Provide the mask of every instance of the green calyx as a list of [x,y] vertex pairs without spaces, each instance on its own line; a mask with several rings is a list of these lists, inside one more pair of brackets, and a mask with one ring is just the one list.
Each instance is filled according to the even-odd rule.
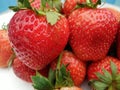
[[[61,18],[59,17],[63,15],[60,14],[62,8],[62,4],[61,0],[39,0],[41,1],[40,6],[40,8],[38,9],[32,7],[29,1],[30,0],[18,0],[18,2],[17,6],[10,6],[9,8],[14,11],[16,12],[20,10],[29,9],[33,10],[33,12],[34,10],[36,14],[37,13],[39,15],[45,15],[47,19],[48,23],[51,23],[49,24],[53,25]],[[34,3],[34,0],[33,1]]]
[[75,8],[75,9],[80,8],[86,7],[91,8],[95,8],[99,5],[101,4],[101,0],[97,0],[96,4],[95,2],[92,2],[92,0],[86,0],[86,2],[84,3],[78,3]]
[[89,85],[95,90],[120,90],[120,74],[118,74],[118,71],[116,66],[111,60],[110,64],[111,68],[111,73],[108,71],[104,69],[102,70],[103,72],[103,74],[102,74],[98,72],[97,71],[96,75],[98,78],[98,80],[90,80]]
[[59,57],[57,65],[56,70],[54,70],[50,69],[49,72],[48,78],[44,77],[37,72],[36,75],[37,76],[32,76],[33,88],[34,86],[35,90],[53,90],[60,89],[62,87],[70,87],[74,85],[74,84],[71,78],[69,71],[66,70],[66,67],[68,67],[64,65],[60,65],[60,61],[62,56],[62,52]]

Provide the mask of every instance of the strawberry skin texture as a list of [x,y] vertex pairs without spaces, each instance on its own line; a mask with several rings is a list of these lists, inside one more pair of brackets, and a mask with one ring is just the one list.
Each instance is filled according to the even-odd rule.
[[81,60],[87,61],[91,60],[94,61],[99,60],[104,58],[108,52],[109,49],[112,43],[115,38],[117,32],[118,24],[117,20],[116,19],[113,14],[109,11],[105,9],[96,9],[84,8],[82,9],[78,9],[76,10],[70,15],[68,19],[71,33],[70,34],[70,46],[72,47],[73,51],[77,57]]
[[[68,16],[72,11],[74,11],[75,8],[77,4],[78,2],[78,4],[82,4],[86,2],[86,0],[66,0],[63,6],[64,6],[63,9],[64,14]],[[98,1],[96,0],[92,0],[93,3],[96,3]]]
[[96,79],[94,80],[98,79],[96,75],[94,74],[98,72],[103,73],[102,70],[103,68],[110,72],[111,72],[110,65],[110,61],[111,61],[116,64],[116,65],[118,69],[118,73],[120,73],[120,60],[116,58],[109,56],[106,57],[100,61],[94,62],[89,65],[87,73],[88,79],[89,80]]
[[[68,65],[67,68],[68,71],[70,71],[70,75],[75,85],[78,86],[83,82],[86,74],[86,64],[82,61],[77,58],[72,52],[68,51],[63,51],[62,57],[61,60],[61,64]],[[54,69],[56,68],[56,60],[51,63],[51,68]]]
[[9,41],[8,34],[7,30],[0,30],[0,68],[3,67],[1,68],[9,66],[8,65],[9,60],[11,55],[12,55],[12,49]]
[[20,10],[14,15],[9,24],[9,30],[8,28],[9,33],[9,37],[12,44],[12,46],[18,58],[29,67],[35,70],[39,70],[43,68],[47,65],[53,60],[57,57],[64,48],[67,43],[69,35],[69,31],[68,22],[66,18],[64,17],[60,17],[56,24],[52,25],[50,25],[47,21],[45,16],[38,15],[33,12],[35,11],[29,10]]
[[[13,63],[12,66],[14,72],[16,76],[23,80],[28,82],[32,82],[31,77],[36,75],[36,71],[31,69],[28,67],[17,58],[15,58]],[[49,67],[45,67],[44,69],[38,71],[40,74],[46,77],[48,76]]]

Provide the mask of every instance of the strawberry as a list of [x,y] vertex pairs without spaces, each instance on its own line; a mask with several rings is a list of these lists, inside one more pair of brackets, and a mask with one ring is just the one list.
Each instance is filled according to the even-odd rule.
[[[39,11],[36,10],[36,11],[31,10],[31,8],[29,9],[25,9],[17,11],[15,15],[12,18],[9,24],[9,29],[8,27],[10,41],[11,41],[13,49],[20,60],[29,67],[35,70],[39,70],[42,69],[58,56],[60,53],[64,48],[67,43],[69,35],[69,31],[68,22],[66,18],[55,11],[51,10],[45,10],[49,8],[44,7],[45,9],[41,8],[43,9]],[[43,4],[42,8],[44,6]],[[27,7],[29,8],[31,6]]]
[[9,40],[8,35],[8,31],[6,30],[0,30],[0,67],[7,67],[11,57],[12,57],[12,53],[13,54],[11,46]]
[[120,82],[119,83],[120,79],[120,60],[117,60],[119,59],[112,57],[108,56],[106,57],[100,61],[94,62],[91,64],[90,65],[88,68],[88,73],[87,71],[88,78],[90,82],[88,83],[96,90],[120,90],[120,86],[119,88]]
[[[115,38],[117,32],[118,24],[118,23],[115,17],[109,10],[103,8],[99,9],[101,8],[81,8],[72,12],[68,19],[69,24],[71,33],[70,34],[70,45],[73,51],[77,57],[81,60],[87,61],[91,60],[94,61],[102,59],[106,56],[110,47],[112,43]],[[112,25],[110,24],[111,22],[112,24]]]
[[[68,51],[63,51],[61,60],[61,64],[65,65],[69,65],[67,67],[67,69],[70,73],[70,75],[73,81],[74,81],[74,85],[79,86],[84,80],[86,73],[86,66],[84,62],[83,62],[75,56],[72,52]],[[56,60],[51,63],[51,67],[52,69],[56,69]]]
[[[83,67],[80,72],[85,69],[83,69],[84,67],[82,66],[86,64],[82,62],[77,60],[76,58],[72,53],[67,51],[63,51],[59,56],[57,64],[55,59],[55,63],[53,62],[54,63],[50,65],[52,65],[49,71],[48,78],[43,77],[41,74],[37,73],[36,74],[36,75],[32,77],[33,86],[35,89],[36,90],[81,90],[83,89],[76,87],[78,86],[74,86],[74,82],[71,77],[71,73],[70,75],[71,72],[67,70],[69,66],[71,69],[72,67],[76,70],[77,69],[75,68],[80,69],[76,67],[76,65],[77,63],[77,66],[79,61],[81,65],[82,63],[81,67]],[[68,60],[68,62],[72,62],[73,63],[69,63],[63,64],[61,63],[62,57],[66,57]],[[64,54],[67,54],[67,56],[64,56]],[[84,70],[81,74],[84,74]],[[79,73],[78,71],[80,70],[77,70],[78,74]],[[77,73],[76,77],[78,75]],[[79,77],[78,79],[80,80]],[[68,57],[69,55],[69,59]],[[79,65],[78,67],[80,67]],[[76,72],[75,70],[74,72]],[[66,61],[67,63],[67,60]]]
[[[35,75],[36,75],[36,71],[31,69],[24,64],[17,58],[15,58],[13,62],[13,63],[12,67],[14,72],[16,76],[23,80],[28,82],[32,82],[31,77]],[[46,77],[48,76],[48,73],[49,67],[45,67],[44,69],[38,71],[40,74]]]
[[[63,10],[64,14],[68,16],[69,14],[77,8],[77,4],[82,4],[86,3],[86,0],[65,0],[65,2],[63,6]],[[92,0],[93,3],[96,3],[98,1],[96,0]]]

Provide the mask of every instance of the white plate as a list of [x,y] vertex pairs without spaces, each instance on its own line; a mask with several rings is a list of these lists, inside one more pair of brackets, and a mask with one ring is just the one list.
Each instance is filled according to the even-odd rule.
[[[4,69],[6,68],[2,69],[0,69],[0,90],[34,90],[31,84],[24,81],[15,76],[15,74],[14,74],[12,69],[11,68],[7,69],[9,68]],[[6,11],[8,12],[5,12],[1,14],[0,15],[0,28],[1,30],[1,26],[4,24],[8,24],[11,18],[14,14],[14,12],[10,11]],[[86,82],[88,81],[86,81],[82,84],[81,88],[82,86],[83,90],[90,90],[90,89]],[[111,7],[116,9],[120,11],[120,8],[112,5],[106,4],[105,3],[104,7]]]

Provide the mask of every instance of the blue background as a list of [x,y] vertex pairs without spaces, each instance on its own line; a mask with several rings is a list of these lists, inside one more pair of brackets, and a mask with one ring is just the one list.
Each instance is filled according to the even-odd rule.
[[[11,6],[16,5],[17,0],[0,0],[0,12],[2,12],[6,10],[8,10],[8,6]],[[117,6],[120,6],[120,0],[102,0],[108,3],[113,4]]]

